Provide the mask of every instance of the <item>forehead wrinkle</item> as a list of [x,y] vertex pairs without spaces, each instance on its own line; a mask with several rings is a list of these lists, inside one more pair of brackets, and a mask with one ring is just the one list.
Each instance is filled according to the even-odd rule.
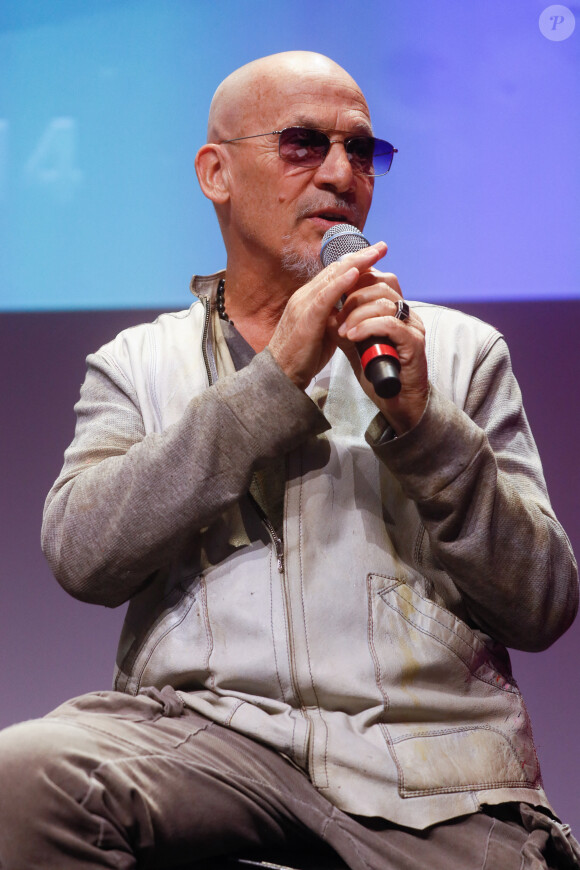
[[280,94],[280,111],[274,116],[278,122],[277,129],[292,126],[300,126],[329,131],[349,133],[353,131],[372,134],[372,125],[367,105],[360,91],[348,90],[336,84],[329,88],[327,86],[316,89],[316,81],[309,91],[296,93],[288,92]]
[[328,134],[335,133],[343,133],[349,136],[355,134],[368,135],[372,135],[372,125],[368,122],[356,122],[352,124],[348,130],[331,126],[321,124],[319,120],[310,115],[305,114],[296,116],[292,123],[284,123],[282,129],[289,127],[303,127],[305,128],[319,130]]

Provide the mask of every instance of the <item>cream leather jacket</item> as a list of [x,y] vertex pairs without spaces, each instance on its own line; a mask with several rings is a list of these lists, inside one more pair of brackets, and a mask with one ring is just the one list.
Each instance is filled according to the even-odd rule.
[[577,606],[577,576],[568,540],[551,511],[538,459],[502,336],[479,320],[436,306],[413,304],[426,324],[431,393],[423,419],[410,433],[396,439],[358,384],[340,351],[303,394],[287,379],[266,350],[236,374],[211,304],[218,276],[193,279],[196,300],[190,309],[126,331],[88,359],[88,374],[77,407],[77,428],[61,473],[47,499],[42,543],[57,579],[76,597],[113,606],[131,599],[117,657],[115,688],[135,694],[143,686],[172,684],[188,705],[210,718],[273,746],[305,771],[317,788],[341,809],[419,828],[496,803],[515,800],[547,806],[528,718],[504,645],[528,649],[545,648],[569,626]]

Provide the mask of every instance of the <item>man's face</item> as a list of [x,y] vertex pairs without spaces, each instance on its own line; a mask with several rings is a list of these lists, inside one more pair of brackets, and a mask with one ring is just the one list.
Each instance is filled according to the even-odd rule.
[[[374,179],[353,172],[342,144],[333,144],[321,166],[314,168],[302,168],[285,162],[278,157],[278,136],[265,136],[225,145],[230,151],[230,210],[229,242],[235,249],[272,266],[304,278],[312,271],[318,270],[321,239],[328,228],[339,220],[363,228],[371,204]],[[246,136],[293,126],[313,127],[322,130],[339,143],[348,135],[372,133],[368,109],[361,93],[349,80],[324,73],[260,85],[249,109],[240,118],[236,136]]]

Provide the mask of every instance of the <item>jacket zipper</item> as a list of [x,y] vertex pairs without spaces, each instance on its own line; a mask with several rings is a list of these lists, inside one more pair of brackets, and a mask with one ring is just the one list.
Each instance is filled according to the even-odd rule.
[[211,368],[207,346],[208,339],[211,308],[210,300],[202,298],[205,313],[204,318],[204,322],[202,338],[202,353],[209,385],[213,385],[214,380]]
[[[269,534],[276,553],[278,570],[282,575],[284,572],[284,562],[283,543],[276,531],[273,525],[259,504],[249,491],[247,496]],[[209,299],[202,298],[205,310],[204,325],[202,339],[202,353],[209,385],[213,385],[215,381],[212,373],[212,369],[209,358],[208,345],[209,328],[211,312],[211,305]]]
[[283,542],[277,533],[273,525],[257,501],[249,491],[247,496],[257,513],[261,521],[268,531],[276,552],[278,570],[282,575],[284,572],[284,561]]

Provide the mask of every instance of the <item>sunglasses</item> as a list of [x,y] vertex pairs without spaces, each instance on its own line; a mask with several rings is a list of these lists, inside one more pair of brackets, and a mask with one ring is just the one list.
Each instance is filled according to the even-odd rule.
[[343,140],[339,139],[331,140],[327,134],[320,130],[304,127],[289,127],[281,130],[224,140],[219,144],[225,144],[268,135],[279,135],[278,149],[280,158],[290,164],[307,168],[314,168],[322,165],[330,149],[331,145],[338,142],[343,144],[353,172],[369,176],[379,176],[387,174],[391,167],[394,154],[398,151],[389,142],[366,135],[358,135],[350,136]]

